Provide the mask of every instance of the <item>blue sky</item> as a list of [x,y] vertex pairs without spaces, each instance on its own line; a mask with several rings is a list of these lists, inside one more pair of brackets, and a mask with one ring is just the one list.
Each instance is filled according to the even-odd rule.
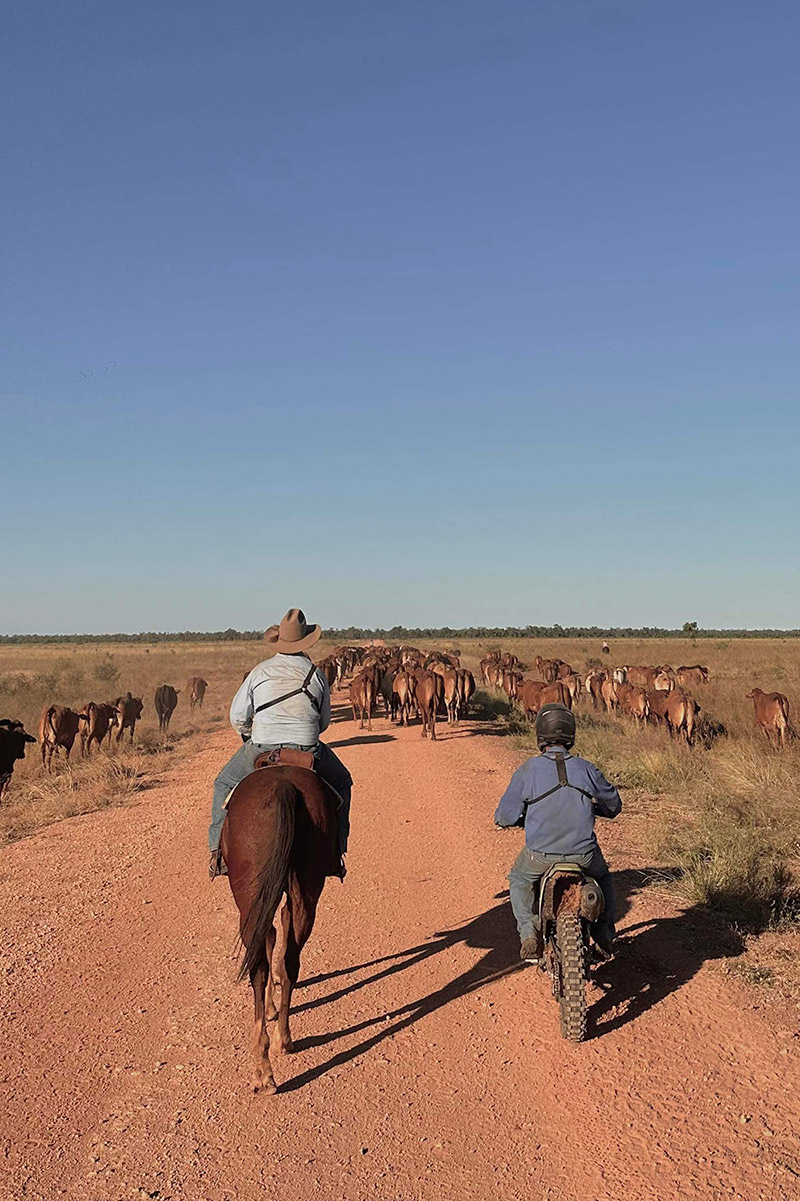
[[728,0],[437,0],[211,4],[207,1],[119,4],[14,3],[0,50],[3,144],[0,424],[2,431],[0,632],[262,627],[297,603],[325,625],[515,623],[800,626],[800,568],[797,561],[800,328],[800,168],[797,157],[799,5]]

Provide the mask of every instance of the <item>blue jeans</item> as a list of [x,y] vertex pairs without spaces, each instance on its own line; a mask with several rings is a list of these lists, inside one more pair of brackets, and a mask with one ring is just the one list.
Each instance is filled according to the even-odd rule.
[[535,852],[526,847],[520,852],[509,873],[510,902],[522,942],[539,928],[538,908],[538,883],[553,863],[568,862],[579,864],[595,879],[603,892],[604,908],[600,921],[614,928],[616,909],[613,881],[607,865],[599,848],[590,853],[566,855]]
[[[214,781],[211,823],[209,829],[209,850],[213,852],[218,848],[226,813],[223,806],[231,790],[253,770],[256,757],[266,751],[276,749],[276,745],[256,744],[246,741],[223,768]],[[320,742],[314,746],[299,746],[295,744],[280,744],[295,749],[314,752],[317,773],[332,786],[342,798],[342,803],[337,809],[337,826],[339,849],[342,853],[346,852],[350,827],[349,823],[352,783],[352,777],[342,762],[325,743]]]

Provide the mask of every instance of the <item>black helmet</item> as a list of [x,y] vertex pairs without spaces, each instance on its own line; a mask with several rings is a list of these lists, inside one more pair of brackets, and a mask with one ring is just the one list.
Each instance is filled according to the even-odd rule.
[[576,732],[576,721],[572,712],[566,705],[559,703],[548,703],[541,708],[536,719],[535,726],[537,742],[540,749],[550,745],[559,745],[569,748],[574,744]]

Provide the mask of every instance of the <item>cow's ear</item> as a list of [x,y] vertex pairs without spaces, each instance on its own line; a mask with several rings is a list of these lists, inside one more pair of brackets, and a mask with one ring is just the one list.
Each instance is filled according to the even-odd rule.
[[36,738],[26,733],[25,732],[24,737],[26,742],[34,743],[37,741]]

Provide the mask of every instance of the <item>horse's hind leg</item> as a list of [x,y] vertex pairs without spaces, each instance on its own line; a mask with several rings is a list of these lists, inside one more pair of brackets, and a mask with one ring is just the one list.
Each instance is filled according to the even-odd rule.
[[255,1024],[253,1049],[255,1058],[255,1065],[252,1084],[254,1090],[270,1093],[276,1092],[276,1086],[269,1059],[269,1037],[266,1024],[265,1005],[265,992],[268,966],[261,966],[252,974],[251,981],[254,997]]
[[274,979],[272,965],[276,941],[276,931],[274,925],[270,930],[267,936],[267,968],[266,991],[265,1006],[266,1004],[266,1019],[269,1021],[275,1020],[278,1012],[273,999]]
[[292,993],[299,975],[300,954],[313,928],[318,897],[312,897],[295,882],[287,897],[287,902],[282,915],[285,943],[284,953],[278,971],[281,993],[278,1021],[278,1034],[282,1051],[289,1053],[295,1050],[289,1027],[289,1016]]

